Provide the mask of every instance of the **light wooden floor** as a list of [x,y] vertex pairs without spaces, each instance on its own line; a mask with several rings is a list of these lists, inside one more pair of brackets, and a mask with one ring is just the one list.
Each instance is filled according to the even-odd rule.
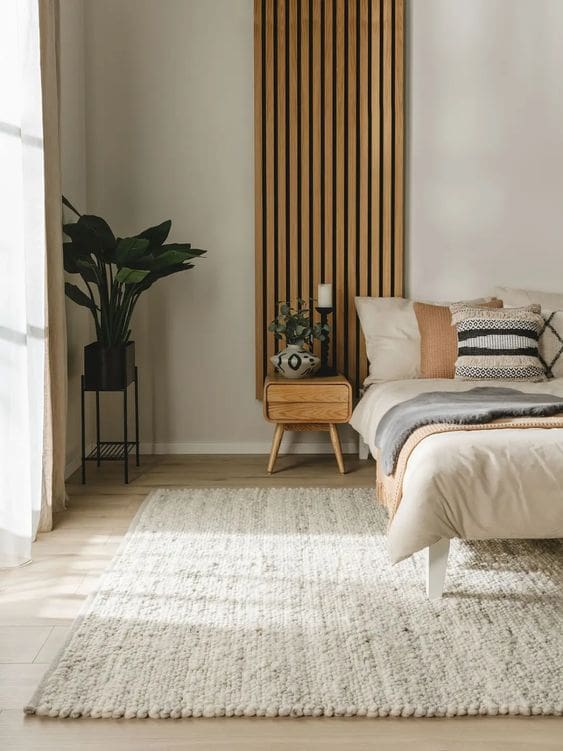
[[463,718],[448,720],[384,719],[209,719],[169,721],[53,720],[24,717],[21,710],[67,634],[70,624],[112,557],[145,493],[158,486],[275,485],[373,486],[374,464],[346,458],[350,472],[342,477],[337,473],[333,457],[281,456],[275,475],[268,477],[265,472],[267,457],[236,456],[144,457],[140,471],[134,470],[130,486],[121,485],[121,468],[110,464],[98,469],[88,466],[89,484],[81,486],[76,474],[69,485],[69,510],[58,517],[54,532],[42,535],[34,547],[34,563],[0,576],[0,750],[5,751],[93,751],[139,751],[193,749],[228,749],[234,751],[278,751],[282,749],[317,751],[396,751],[400,749],[423,751],[531,751],[563,749],[563,719],[546,718]]

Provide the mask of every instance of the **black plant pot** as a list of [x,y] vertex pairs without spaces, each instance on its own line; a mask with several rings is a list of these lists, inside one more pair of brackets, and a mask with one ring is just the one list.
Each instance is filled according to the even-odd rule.
[[126,344],[107,347],[97,342],[92,343],[84,347],[84,364],[85,386],[86,390],[117,390],[126,388],[135,379],[135,343],[131,341]]

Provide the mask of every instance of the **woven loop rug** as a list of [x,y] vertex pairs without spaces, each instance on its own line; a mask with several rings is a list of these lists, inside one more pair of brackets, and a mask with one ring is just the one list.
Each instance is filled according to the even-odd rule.
[[424,595],[424,559],[420,554],[392,568],[385,549],[385,514],[374,502],[371,489],[260,489],[157,490],[146,499],[121,548],[63,648],[26,709],[27,713],[55,717],[156,718],[301,715],[434,716],[510,714],[563,714],[562,545],[559,541],[453,543],[443,600],[430,602]]

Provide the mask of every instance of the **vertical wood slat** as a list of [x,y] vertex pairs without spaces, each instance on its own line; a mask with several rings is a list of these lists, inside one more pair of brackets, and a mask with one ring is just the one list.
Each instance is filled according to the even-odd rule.
[[298,0],[289,0],[289,148],[289,170],[290,232],[289,243],[290,265],[290,298],[295,299],[299,297],[298,281],[299,277],[297,271],[299,264],[298,241],[298,131],[299,127],[298,96],[298,56],[297,52],[298,34]]
[[[313,14],[310,22],[312,26],[312,57],[313,63],[311,79],[312,83],[312,141],[311,145],[313,170],[312,179],[312,214],[313,228],[312,239],[313,243],[312,254],[312,294],[316,297],[316,288],[321,279],[321,202],[322,196],[321,173],[321,87],[322,83],[321,70],[321,37],[322,33],[321,20],[321,0],[313,0]],[[320,356],[320,342],[314,341],[314,353]],[[314,310],[314,302],[310,303]],[[313,316],[318,317],[314,311]]]
[[[265,147],[266,234],[266,271],[265,275],[266,291],[266,318],[268,322],[274,318],[276,309],[275,266],[275,221],[274,214],[276,210],[275,201],[274,146],[274,117],[275,113],[274,96],[274,3],[265,1],[265,22],[263,30],[265,37],[265,80],[264,84],[266,105],[265,110],[265,138],[266,142]],[[268,364],[275,351],[275,339],[269,334],[267,338],[266,358]]]
[[333,0],[324,0],[325,11],[324,16],[324,58],[322,62],[324,69],[324,170],[324,248],[322,249],[324,260],[324,280],[333,280],[333,165],[333,78],[334,74],[333,45]]
[[262,0],[254,0],[254,138],[255,160],[255,269],[256,279],[255,312],[256,323],[255,330],[256,366],[256,383],[262,382],[265,376],[264,357],[264,331],[263,327],[264,315],[264,296],[263,291],[264,269],[263,257],[264,251],[264,211],[262,182],[264,165],[262,157],[263,151],[262,131],[263,123],[263,96],[262,63],[263,24],[262,13]]
[[394,156],[395,164],[394,175],[395,179],[393,212],[394,218],[394,246],[393,251],[395,267],[393,295],[402,296],[404,292],[404,0],[395,0],[395,23],[393,32],[395,36],[395,50],[394,64],[395,70],[394,93],[394,105],[393,110],[395,130]]
[[355,295],[402,295],[404,270],[404,0],[255,0],[254,34],[255,48],[256,336],[256,393],[259,398],[275,345],[272,335],[264,331],[275,313],[276,300],[300,297],[307,299],[321,281],[334,283],[335,305],[332,340],[336,365],[358,386],[367,373],[365,343],[359,332],[354,303]]
[[346,164],[348,173],[347,194],[347,290],[345,308],[347,335],[345,368],[347,372],[353,372],[356,348],[356,317],[354,309],[354,302],[356,283],[356,243],[357,235],[356,206],[357,196],[356,189],[357,167],[357,79],[357,0],[348,0],[348,26],[347,30],[348,44],[348,62],[347,67],[348,87],[347,152]]
[[346,256],[345,233],[345,108],[345,4],[346,0],[336,0],[336,39],[335,62],[336,84],[336,100],[335,104],[337,108],[336,129],[336,263],[333,294],[335,301],[335,310],[333,316],[334,334],[332,338],[332,343],[337,369],[341,372],[345,372],[345,350],[346,334],[344,309],[345,289],[345,264]]
[[392,2],[386,1],[383,5],[383,31],[382,35],[383,53],[383,153],[382,164],[383,188],[382,203],[383,235],[382,246],[380,250],[382,257],[382,284],[381,295],[386,296],[392,295],[392,256],[391,239],[392,217],[392,132],[393,124],[392,111],[389,105],[392,98]]
[[285,18],[286,0],[276,0],[277,16],[277,39],[273,41],[277,46],[277,148],[276,152],[277,164],[277,278],[276,302],[287,299],[286,288],[286,252],[287,248],[286,227],[286,196],[286,140],[286,37]]
[[[360,0],[359,7],[359,60],[360,64],[359,77],[359,93],[368,92],[368,94],[359,96],[359,168],[360,172],[358,181],[359,187],[359,241],[358,245],[359,253],[359,277],[357,289],[360,296],[368,296],[368,280],[368,224],[369,220],[368,191],[369,133],[368,106],[369,102],[368,79],[369,45],[369,17],[368,10],[369,0]],[[367,375],[367,360],[365,340],[363,336],[359,335],[359,327],[356,319],[356,334],[359,338],[359,348],[357,366],[359,370],[358,379],[360,383],[364,381]]]
[[382,229],[380,212],[381,206],[381,125],[380,105],[381,89],[381,18],[382,12],[381,3],[385,0],[372,0],[371,13],[370,43],[371,47],[371,86],[369,91],[371,116],[371,126],[370,183],[371,203],[370,208],[371,230],[370,246],[371,258],[371,287],[370,292],[373,297],[381,295],[380,251],[381,245]]
[[307,299],[309,295],[309,280],[310,276],[309,251],[310,244],[309,227],[310,220],[309,211],[309,199],[310,195],[309,182],[310,178],[309,171],[309,133],[310,129],[309,116],[309,0],[301,0],[300,6],[301,10],[301,48],[300,52],[301,74],[301,95],[300,102],[301,120],[300,124],[301,142],[301,231],[300,253],[301,271],[301,288],[298,295],[303,299]]

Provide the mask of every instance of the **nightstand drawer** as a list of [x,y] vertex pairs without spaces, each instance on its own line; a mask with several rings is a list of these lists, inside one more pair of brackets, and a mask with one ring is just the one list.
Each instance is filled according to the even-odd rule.
[[314,403],[318,402],[323,403],[347,403],[349,400],[349,388],[340,384],[331,385],[307,384],[300,384],[288,385],[276,383],[268,386],[267,393],[267,397],[268,403],[290,403],[292,404],[302,402]]
[[311,423],[320,422],[332,423],[347,422],[349,418],[349,406],[348,401],[318,402],[310,400],[306,403],[301,402],[285,403],[277,402],[273,403],[268,397],[267,412],[267,418],[274,421],[285,422],[307,422]]

